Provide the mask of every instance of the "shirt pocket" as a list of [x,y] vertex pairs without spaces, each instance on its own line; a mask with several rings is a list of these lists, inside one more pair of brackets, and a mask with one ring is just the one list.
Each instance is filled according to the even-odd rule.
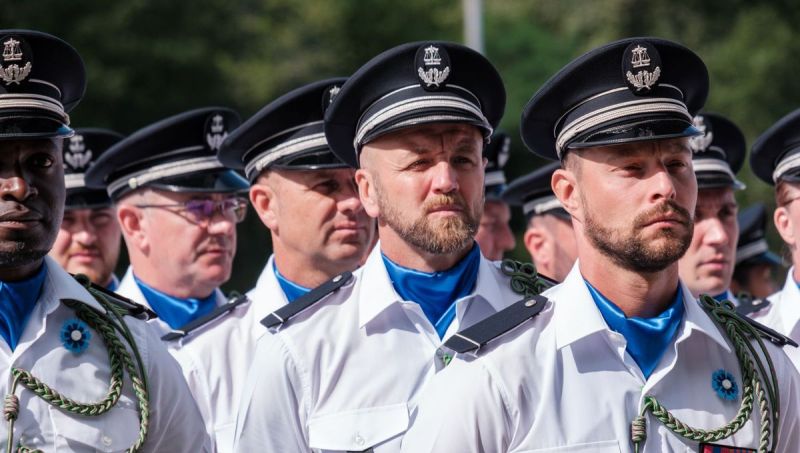
[[138,412],[132,408],[116,407],[101,416],[89,417],[69,413],[57,408],[50,406],[49,410],[55,433],[55,452],[81,452],[85,451],[114,452],[121,452],[131,447],[138,440],[139,424]]
[[[327,415],[310,419],[308,423],[309,445],[314,451],[325,452],[353,452],[369,451],[373,448],[378,451],[380,445],[397,438],[407,430],[409,422],[408,408],[405,403],[361,409]],[[399,450],[399,439],[396,439],[396,450]]]
[[590,453],[620,453],[621,451],[617,440],[610,440],[608,441],[603,441],[577,444],[539,449],[532,449],[522,450],[517,453]]

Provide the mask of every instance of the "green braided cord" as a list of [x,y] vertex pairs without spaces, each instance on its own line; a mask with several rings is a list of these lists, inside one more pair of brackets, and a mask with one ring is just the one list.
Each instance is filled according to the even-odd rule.
[[501,263],[501,271],[507,276],[511,277],[510,286],[513,291],[526,297],[537,295],[544,291],[549,286],[546,282],[538,277],[538,273],[533,263],[523,263],[509,259],[504,259]]
[[[148,387],[144,365],[133,337],[122,317],[127,314],[108,301],[102,293],[94,290],[85,276],[80,275],[75,278],[88,289],[106,311],[101,313],[78,301],[63,300],[64,304],[75,311],[78,317],[99,333],[108,351],[111,371],[111,380],[108,394],[98,403],[81,403],[66,397],[57,392],[36,378],[28,371],[15,368],[11,370],[14,379],[10,394],[5,397],[4,415],[9,425],[9,435],[6,452],[13,452],[13,426],[18,415],[19,401],[15,394],[18,382],[50,404],[68,412],[85,416],[98,416],[110,410],[118,401],[121,394],[124,376],[123,367],[130,377],[134,392],[137,398],[140,415],[139,434],[136,442],[126,451],[130,453],[139,452],[146,440],[150,417]],[[41,450],[31,449],[17,442],[16,453],[37,453]],[[117,330],[133,350],[136,361],[135,365],[128,350],[117,336]],[[117,322],[110,317],[116,318]]]
[[[655,397],[646,395],[641,413],[631,422],[631,436],[635,453],[639,452],[640,446],[646,439],[646,416],[648,411],[670,431],[690,440],[704,442],[712,442],[724,439],[734,434],[744,426],[752,414],[754,397],[758,400],[760,419],[759,453],[764,453],[776,450],[779,407],[780,403],[777,391],[777,380],[772,362],[756,329],[736,314],[734,305],[728,301],[721,303],[703,294],[700,299],[703,307],[723,329],[734,346],[742,375],[743,383],[742,401],[737,415],[727,424],[717,429],[707,430],[693,428],[682,422],[661,405]],[[761,360],[751,341],[756,343],[767,360],[770,373],[767,373]],[[769,376],[766,394],[762,385],[762,376]],[[770,450],[770,438],[772,445]]]

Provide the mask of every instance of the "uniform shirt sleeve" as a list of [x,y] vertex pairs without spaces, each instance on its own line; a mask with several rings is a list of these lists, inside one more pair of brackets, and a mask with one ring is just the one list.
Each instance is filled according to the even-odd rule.
[[249,452],[260,451],[294,453],[304,453],[309,451],[307,429],[307,406],[304,402],[309,393],[308,379],[301,379],[303,374],[284,343],[278,335],[266,334],[259,339],[255,355],[241,399],[237,420],[235,452]]
[[780,350],[776,353],[782,355],[781,360],[773,360],[781,365],[783,369],[779,371],[779,393],[781,401],[781,413],[779,438],[777,446],[777,451],[795,451],[800,452],[800,375],[795,367],[793,366],[783,350]]
[[508,451],[513,423],[508,404],[507,394],[484,365],[476,361],[468,362],[456,359],[450,365],[435,376],[422,392],[411,427],[403,439],[402,452],[407,453],[451,453],[473,452],[498,453]]
[[151,328],[145,328],[143,334],[148,348],[146,362],[149,383],[151,416],[147,441],[145,445],[145,452],[211,452],[211,444],[197,405],[190,392],[177,363]]

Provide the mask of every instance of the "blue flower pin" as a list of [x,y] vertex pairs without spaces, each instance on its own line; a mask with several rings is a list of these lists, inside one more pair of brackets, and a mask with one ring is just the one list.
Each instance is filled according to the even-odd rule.
[[81,320],[72,318],[65,321],[61,330],[61,341],[65,348],[77,355],[85,351],[88,347],[92,335],[87,324]]
[[738,386],[734,377],[731,373],[723,369],[719,369],[712,373],[712,378],[711,383],[712,387],[720,398],[730,401],[737,400],[739,392]]

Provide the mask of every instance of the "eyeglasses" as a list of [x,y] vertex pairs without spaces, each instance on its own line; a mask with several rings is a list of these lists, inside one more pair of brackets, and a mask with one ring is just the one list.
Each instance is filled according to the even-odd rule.
[[187,219],[196,224],[207,225],[214,216],[217,211],[227,220],[237,223],[242,222],[245,218],[247,210],[247,200],[241,197],[233,197],[220,200],[206,199],[193,199],[182,203],[174,204],[145,204],[135,205],[139,208],[160,208],[169,210],[174,209],[179,212],[185,213]]

